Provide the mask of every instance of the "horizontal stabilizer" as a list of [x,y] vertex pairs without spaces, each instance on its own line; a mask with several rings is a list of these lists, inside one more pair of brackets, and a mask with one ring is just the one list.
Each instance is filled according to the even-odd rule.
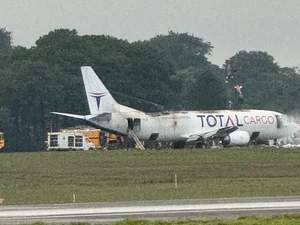
[[86,118],[86,116],[82,115],[72,114],[66,113],[54,112],[50,112],[53,114],[60,115],[64,116],[69,117],[80,119],[81,119],[85,120]]
[[[112,114],[110,113],[101,113],[103,114],[95,115],[97,116],[92,115],[85,119],[91,119],[91,121],[101,122],[102,121],[110,121],[112,117]],[[91,117],[92,116],[94,117]]]

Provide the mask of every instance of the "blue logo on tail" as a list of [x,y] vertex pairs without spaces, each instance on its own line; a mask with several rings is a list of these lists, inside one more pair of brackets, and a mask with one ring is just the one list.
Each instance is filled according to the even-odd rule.
[[96,99],[97,105],[98,110],[99,110],[101,101],[101,98],[107,94],[105,93],[101,93],[93,92],[88,93],[91,94],[88,96],[94,97]]

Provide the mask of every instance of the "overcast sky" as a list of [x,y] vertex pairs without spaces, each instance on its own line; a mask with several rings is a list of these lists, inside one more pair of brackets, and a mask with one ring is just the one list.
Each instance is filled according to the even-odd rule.
[[177,32],[186,32],[202,38],[214,46],[213,54],[208,58],[211,62],[221,66],[229,58],[241,50],[257,50],[266,51],[273,56],[280,66],[300,66],[300,0],[0,0],[0,28],[4,27],[9,31],[13,31],[13,44],[28,47],[33,46],[38,38],[52,30],[60,28],[76,29],[80,35],[88,34],[109,35],[130,41],[144,40],[153,37],[158,34],[166,34],[170,30]]

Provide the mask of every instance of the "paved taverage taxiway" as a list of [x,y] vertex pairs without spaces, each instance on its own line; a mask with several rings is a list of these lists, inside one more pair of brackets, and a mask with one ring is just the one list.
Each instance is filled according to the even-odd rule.
[[83,203],[63,204],[41,205],[7,206],[0,206],[0,223],[11,223],[39,221],[50,222],[77,222],[81,221],[92,222],[104,222],[121,220],[126,218],[161,219],[168,219],[172,220],[179,219],[195,218],[220,217],[235,217],[245,215],[262,215],[277,214],[300,213],[300,197],[266,197],[262,198],[258,198],[204,199],[156,201],[130,202],[96,203]]

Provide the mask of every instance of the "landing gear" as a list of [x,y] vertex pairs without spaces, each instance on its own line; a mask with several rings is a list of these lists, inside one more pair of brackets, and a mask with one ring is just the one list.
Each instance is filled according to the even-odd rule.
[[185,144],[185,141],[177,141],[179,142],[174,142],[173,147],[175,149],[177,149],[184,148]]
[[195,148],[207,148],[207,145],[205,143],[201,142],[200,143],[196,143],[195,146]]

